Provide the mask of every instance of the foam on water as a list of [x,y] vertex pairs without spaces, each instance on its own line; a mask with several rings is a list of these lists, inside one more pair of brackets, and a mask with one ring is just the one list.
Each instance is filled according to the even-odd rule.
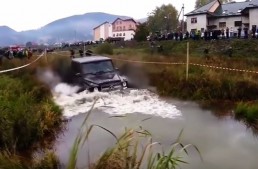
[[140,113],[158,116],[165,118],[175,118],[181,116],[180,112],[175,106],[164,101],[160,99],[156,94],[152,93],[147,90],[129,90],[125,93],[117,92],[104,93],[100,92],[96,92],[92,93],[82,92],[78,94],[74,93],[78,90],[78,87],[73,87],[66,84],[61,83],[56,86],[53,91],[54,95],[54,99],[57,104],[63,108],[63,113],[65,117],[72,117],[77,115],[81,113],[86,113],[92,106],[96,98],[99,98],[96,103],[94,108],[102,111],[111,115],[123,115],[131,113]]

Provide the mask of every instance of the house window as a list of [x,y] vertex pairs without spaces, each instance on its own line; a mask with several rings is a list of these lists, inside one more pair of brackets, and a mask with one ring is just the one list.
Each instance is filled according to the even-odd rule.
[[123,33],[123,36],[125,36],[125,33]]
[[122,26],[120,26],[120,31],[122,31]]
[[113,37],[115,37],[115,34],[113,34]]
[[120,36],[122,36],[122,33],[120,33]]
[[196,18],[191,18],[191,23],[194,24],[192,23],[197,23],[197,18],[195,17]]
[[222,28],[226,27],[226,22],[219,22],[219,28]]
[[242,26],[242,21],[235,21],[235,27],[238,27]]
[[123,26],[123,30],[125,30],[125,26]]
[[130,30],[132,27],[130,23],[129,28]]
[[118,32],[117,34],[117,38],[119,36]]

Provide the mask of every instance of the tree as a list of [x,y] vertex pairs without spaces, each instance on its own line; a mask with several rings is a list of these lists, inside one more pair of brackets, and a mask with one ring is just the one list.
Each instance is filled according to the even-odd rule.
[[157,7],[148,18],[147,23],[149,28],[151,32],[164,31],[166,30],[167,31],[175,30],[177,28],[178,22],[177,20],[178,12],[174,6],[170,4],[168,5],[162,5],[161,7]]
[[146,39],[149,34],[149,30],[147,26],[147,23],[141,23],[143,24],[139,24],[137,27],[135,34],[134,39],[139,42],[140,41],[146,41]]
[[[196,0],[195,7],[196,9],[201,7],[215,0]],[[220,0],[221,3],[225,3],[232,2],[232,0]]]

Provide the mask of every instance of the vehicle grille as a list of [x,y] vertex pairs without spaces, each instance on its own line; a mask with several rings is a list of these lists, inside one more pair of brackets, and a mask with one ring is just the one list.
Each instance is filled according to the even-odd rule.
[[109,82],[102,84],[101,83],[101,88],[110,88],[112,86],[120,86],[121,85],[121,81],[118,81],[114,82]]

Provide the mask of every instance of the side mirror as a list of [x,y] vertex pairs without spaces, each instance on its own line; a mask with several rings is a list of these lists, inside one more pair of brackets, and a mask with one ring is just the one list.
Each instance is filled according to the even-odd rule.
[[81,76],[81,73],[77,73],[74,75],[78,76]]

